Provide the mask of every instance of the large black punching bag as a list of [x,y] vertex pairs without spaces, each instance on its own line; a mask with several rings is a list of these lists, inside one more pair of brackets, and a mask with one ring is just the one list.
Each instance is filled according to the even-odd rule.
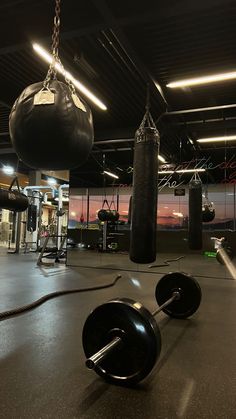
[[0,208],[10,210],[10,211],[21,212],[25,211],[28,207],[29,204],[27,196],[23,194],[18,191],[12,190],[8,190],[0,188]]
[[202,249],[202,185],[201,181],[197,179],[192,179],[189,184],[189,223],[188,236],[189,248],[192,250],[198,250]]
[[159,134],[156,127],[142,127],[142,123],[135,135],[135,139],[134,160],[132,205],[131,226],[130,253],[130,259],[136,263],[151,263],[155,261],[156,257],[156,235],[157,213],[157,194],[158,172],[158,161],[159,139]]
[[44,88],[45,82],[41,82],[30,85],[23,91],[16,101],[12,108],[9,120],[9,127],[12,144],[19,158],[27,165],[35,169],[54,170],[67,170],[78,166],[85,162],[92,148],[94,135],[93,127],[93,123],[91,111],[87,104],[83,101],[71,90],[69,85],[55,80],[50,80],[47,88]]

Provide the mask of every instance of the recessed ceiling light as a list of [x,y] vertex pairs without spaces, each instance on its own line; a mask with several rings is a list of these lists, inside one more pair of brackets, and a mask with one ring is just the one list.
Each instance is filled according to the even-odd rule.
[[[79,81],[72,76],[68,71],[64,70],[62,66],[58,63],[56,63],[55,66],[56,70],[63,75],[65,74],[66,78],[72,82],[76,88],[102,110],[107,110],[107,107],[86,87]],[[43,48],[38,44],[34,42],[33,47],[33,48],[44,60],[50,64],[52,63],[52,55],[50,54]]]
[[13,167],[8,165],[4,165],[2,169],[3,172],[8,175],[13,175],[14,173],[14,169]]
[[57,183],[55,179],[53,178],[48,178],[47,181],[48,184],[52,186],[55,186]]
[[213,75],[210,75],[199,77],[172,82],[166,85],[167,87],[172,88],[178,88],[203,84],[207,84],[211,83],[218,82],[235,79],[236,77],[236,72],[228,72],[230,73],[225,73]]
[[235,141],[236,139],[236,135],[233,135],[229,136],[223,136],[215,137],[201,138],[197,140],[197,142],[202,143],[219,142],[231,141]]

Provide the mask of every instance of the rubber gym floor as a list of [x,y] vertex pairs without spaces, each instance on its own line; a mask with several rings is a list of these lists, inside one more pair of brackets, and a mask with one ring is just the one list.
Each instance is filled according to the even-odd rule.
[[[90,263],[97,264],[97,268],[85,267],[66,267],[62,265],[37,268],[35,254],[17,255],[7,255],[5,250],[0,253],[1,266],[0,277],[0,312],[29,303],[43,295],[53,291],[72,288],[80,288],[112,282],[120,268],[122,276],[121,280],[112,288],[87,293],[66,295],[49,301],[37,308],[24,314],[0,322],[1,339],[0,354],[0,417],[5,419],[12,418],[111,418],[119,419],[132,418],[159,418],[163,419],[190,418],[236,418],[236,412],[236,282],[232,280],[224,267],[218,264],[216,260],[199,255],[190,255],[179,261],[171,263],[169,267],[156,268],[138,267],[128,261],[127,255],[101,255],[98,263],[90,257]],[[107,384],[93,372],[86,369],[81,340],[83,324],[90,311],[97,305],[114,297],[130,297],[141,302],[151,310],[156,308],[154,296],[155,285],[163,274],[175,270],[181,270],[193,274],[201,285],[203,297],[199,310],[191,319],[185,320],[170,319],[162,312],[157,319],[161,330],[163,347],[160,358],[150,376],[134,388],[124,388]],[[67,261],[78,263],[79,258],[87,265],[86,255],[71,250]],[[160,263],[169,258],[175,258],[181,255],[162,255],[156,261]]]

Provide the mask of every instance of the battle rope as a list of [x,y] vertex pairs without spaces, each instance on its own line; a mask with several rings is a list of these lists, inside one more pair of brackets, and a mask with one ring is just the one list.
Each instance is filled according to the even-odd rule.
[[29,304],[10,310],[3,312],[0,313],[0,321],[16,315],[21,314],[25,312],[33,309],[53,298],[68,294],[75,293],[80,293],[98,290],[109,288],[115,286],[118,281],[122,277],[119,273],[113,282],[109,284],[105,284],[98,286],[87,288],[78,288],[58,291],[47,294],[43,296],[37,300]]

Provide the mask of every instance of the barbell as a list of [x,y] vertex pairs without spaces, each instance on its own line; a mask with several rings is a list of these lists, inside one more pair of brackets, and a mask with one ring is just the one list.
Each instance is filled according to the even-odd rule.
[[150,373],[159,357],[161,350],[161,336],[159,328],[155,319],[155,316],[162,311],[171,317],[184,319],[195,313],[199,306],[201,301],[201,289],[197,281],[189,275],[180,272],[165,274],[158,283],[155,292],[156,299],[159,307],[152,313],[139,302],[128,298],[119,298],[113,299],[99,306],[92,311],[85,322],[82,335],[83,346],[86,358],[86,363],[87,368],[94,371],[108,381],[114,384],[127,385],[133,385],[141,381]]

